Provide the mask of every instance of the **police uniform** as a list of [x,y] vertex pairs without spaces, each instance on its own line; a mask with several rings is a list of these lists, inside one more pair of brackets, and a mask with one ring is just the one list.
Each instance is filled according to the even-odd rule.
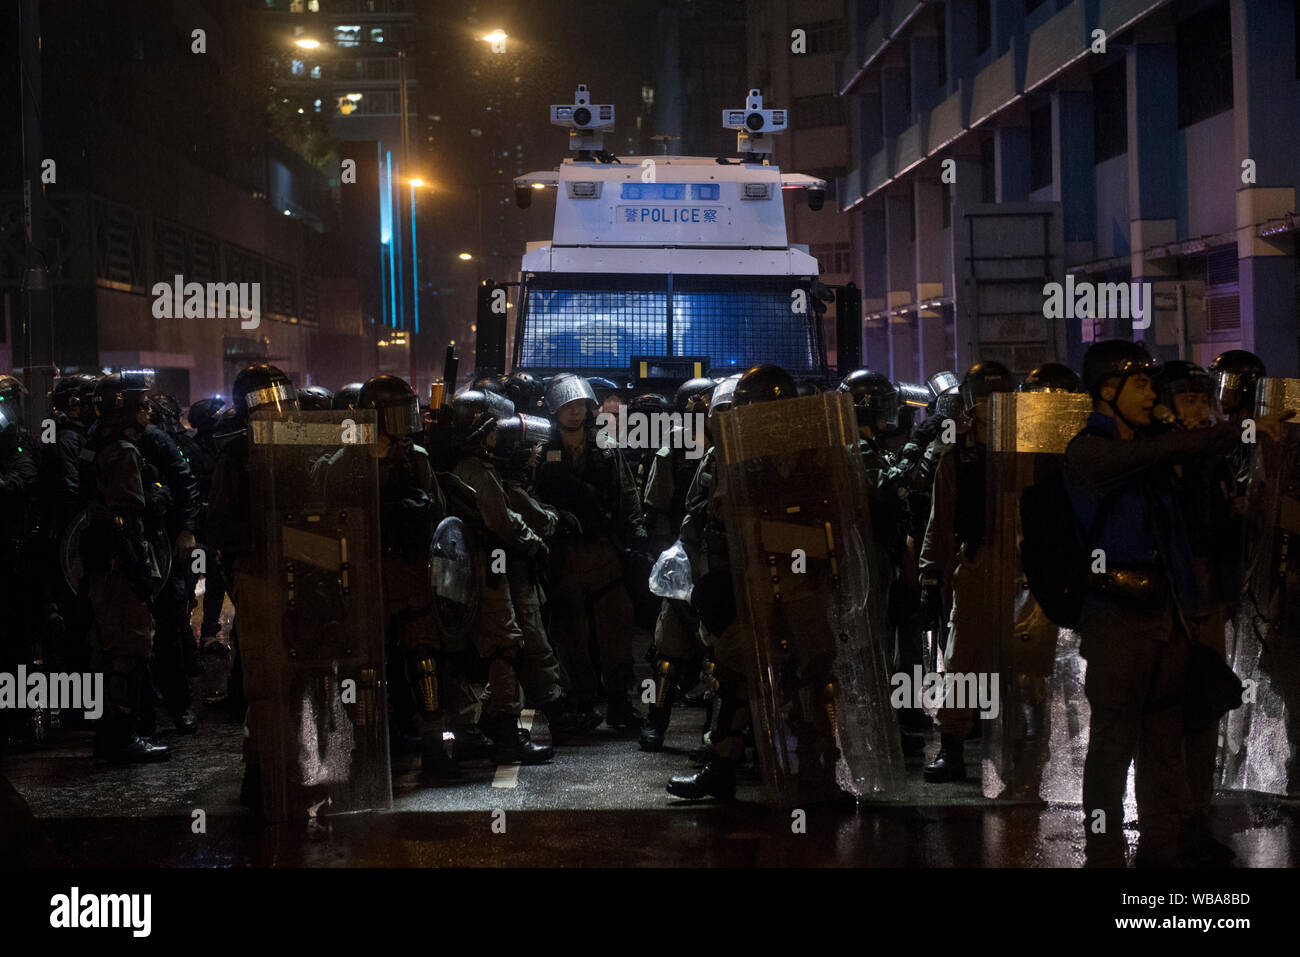
[[[602,685],[610,707],[607,722],[634,723],[634,713],[626,698],[633,684],[632,642],[633,614],[632,600],[624,580],[624,550],[647,545],[640,502],[634,480],[617,448],[598,442],[596,433],[588,428],[581,445],[571,450],[557,434],[544,448],[537,475],[538,497],[548,505],[574,513],[581,525],[581,535],[559,539],[552,563],[551,634],[570,698],[582,706],[596,700]],[[599,649],[599,675],[589,647],[593,637]]]

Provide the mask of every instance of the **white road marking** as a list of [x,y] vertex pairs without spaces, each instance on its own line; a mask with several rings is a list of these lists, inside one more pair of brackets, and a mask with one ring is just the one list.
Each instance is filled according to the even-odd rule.
[[[519,767],[518,763],[508,765],[498,765],[495,770],[491,787],[498,788],[513,789],[517,787]],[[534,709],[524,709],[521,714],[519,724],[523,729],[531,731],[535,714]]]

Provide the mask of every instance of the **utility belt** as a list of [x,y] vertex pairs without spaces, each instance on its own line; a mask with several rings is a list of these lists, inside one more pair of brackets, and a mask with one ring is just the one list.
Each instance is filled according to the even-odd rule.
[[1172,595],[1169,581],[1164,569],[1158,565],[1115,565],[1111,563],[1104,573],[1089,572],[1089,589],[1122,608],[1139,613],[1153,614],[1162,611],[1169,603]]

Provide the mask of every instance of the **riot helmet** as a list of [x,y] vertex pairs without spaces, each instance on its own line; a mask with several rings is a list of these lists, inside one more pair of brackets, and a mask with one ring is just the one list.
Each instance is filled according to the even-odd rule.
[[710,396],[717,385],[712,379],[705,377],[687,379],[677,388],[674,398],[674,406],[677,411],[685,413],[690,412],[702,412],[707,410]]
[[959,388],[967,410],[973,409],[978,399],[997,392],[1014,392],[1017,385],[1014,375],[1001,363],[991,360],[985,360],[972,365],[963,378]]
[[333,391],[319,385],[311,385],[298,390],[297,396],[300,409],[304,411],[331,411],[333,402]]
[[353,382],[343,386],[333,394],[332,409],[336,411],[344,411],[356,408],[359,395],[364,384],[360,382]]
[[672,404],[664,397],[656,393],[645,393],[633,397],[628,405],[629,412],[635,412],[650,416],[666,414],[672,412]]
[[59,377],[50,395],[50,407],[52,411],[71,415],[74,408],[79,410],[78,414],[83,421],[93,418],[91,403],[97,377],[89,373],[81,373]]
[[219,397],[211,397],[195,401],[190,407],[188,417],[190,424],[201,434],[210,434],[216,431],[219,419],[226,406],[225,401]]
[[902,407],[919,408],[925,409],[933,400],[934,396],[929,386],[924,384],[905,382],[897,382],[895,386]]
[[567,372],[556,375],[547,386],[545,396],[547,410],[553,416],[557,414],[561,408],[571,402],[585,400],[588,404],[589,410],[593,415],[600,404],[589,380],[577,374]]
[[405,380],[393,375],[379,375],[368,380],[360,390],[356,405],[356,411],[376,409],[378,431],[393,440],[406,439],[423,433],[423,424],[418,401],[413,389]]
[[1063,363],[1047,362],[1033,369],[1019,386],[1019,391],[1027,393],[1050,392],[1079,393],[1084,392],[1081,377]]
[[733,402],[736,407],[757,403],[798,397],[798,388],[792,377],[780,367],[772,364],[759,364],[744,372],[737,382],[733,395]]
[[1145,374],[1154,378],[1159,373],[1159,367],[1142,343],[1126,340],[1105,340],[1091,345],[1085,355],[1083,365],[1083,383],[1095,401],[1104,384],[1112,378],[1120,378],[1119,389],[1123,387],[1124,382],[1133,375]]
[[488,391],[500,394],[504,394],[504,386],[500,377],[493,375],[483,375],[475,378],[470,386],[470,390],[475,391]]
[[899,392],[892,382],[882,374],[863,368],[854,371],[845,376],[837,391],[848,394],[852,399],[859,425],[871,428],[873,432],[895,427],[898,423],[899,403]]
[[488,434],[500,423],[515,415],[513,404],[502,394],[489,391],[467,390],[454,398],[451,405],[451,427],[453,437],[461,449],[471,450],[482,447]]
[[927,379],[927,384],[933,394],[936,398],[951,389],[960,388],[960,380],[955,372],[946,370],[934,374]]
[[603,405],[605,401],[610,395],[620,393],[621,387],[606,377],[594,376],[587,379],[595,395],[598,406]]
[[1257,382],[1267,375],[1262,359],[1249,351],[1237,349],[1227,351],[1216,357],[1210,365],[1208,371],[1215,381],[1216,390],[1215,396],[1226,414],[1232,415],[1237,412],[1243,412],[1248,415],[1253,411]]
[[11,375],[0,375],[0,410],[4,411],[6,420],[11,424],[22,424],[24,411],[23,405],[28,391],[19,379]]
[[712,392],[707,414],[711,418],[717,413],[731,409],[734,403],[734,393],[743,374],[737,373],[720,381]]
[[128,425],[135,423],[136,416],[140,411],[149,409],[149,396],[153,389],[152,377],[136,371],[105,376],[96,383],[93,399],[96,417],[108,423]]
[[186,431],[181,420],[182,410],[179,402],[174,395],[166,393],[156,393],[150,396],[151,414],[151,423],[172,435],[182,434]]
[[517,409],[532,414],[544,414],[546,409],[544,399],[544,387],[531,373],[516,371],[506,378],[502,391]]
[[944,419],[961,420],[966,412],[965,401],[958,387],[953,387],[946,390],[935,399],[935,414]]
[[495,429],[496,443],[491,452],[493,458],[515,468],[526,468],[534,448],[545,445],[551,440],[553,432],[551,423],[548,419],[527,414],[516,414],[498,422]]
[[[1184,360],[1172,360],[1163,365],[1155,381],[1158,404],[1182,421],[1185,426],[1192,428],[1208,426],[1213,420],[1216,388],[1214,379],[1207,371],[1195,363]],[[1156,416],[1172,423],[1172,418],[1165,412],[1157,410]]]
[[261,410],[269,410],[281,415],[298,410],[296,392],[289,378],[281,369],[269,364],[250,365],[237,375],[232,388],[233,405],[237,415],[246,418],[252,413]]

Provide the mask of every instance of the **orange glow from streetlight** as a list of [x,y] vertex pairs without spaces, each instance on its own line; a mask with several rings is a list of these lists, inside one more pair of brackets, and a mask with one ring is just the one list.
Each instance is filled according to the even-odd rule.
[[295,41],[297,46],[304,49],[315,49],[320,46],[320,42],[313,39],[304,38]]
[[463,252],[458,254],[458,258],[463,261],[469,261],[473,258],[471,254],[467,252]]

